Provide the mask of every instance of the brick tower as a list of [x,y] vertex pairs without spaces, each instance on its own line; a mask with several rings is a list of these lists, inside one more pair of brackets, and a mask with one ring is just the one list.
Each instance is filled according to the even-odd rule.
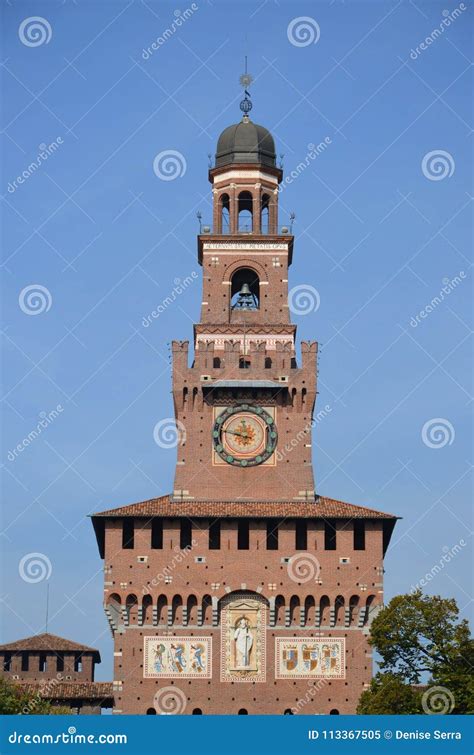
[[273,138],[268,130],[253,123],[246,113],[241,122],[225,129],[218,140],[215,165],[209,172],[213,196],[213,226],[203,226],[198,239],[198,258],[204,272],[201,319],[194,329],[194,359],[189,365],[188,342],[173,342],[173,393],[179,441],[173,494],[95,514],[93,520],[105,571],[105,610],[114,638],[116,713],[196,713],[213,714],[354,713],[359,696],[371,679],[371,654],[367,639],[370,621],[382,602],[383,557],[397,517],[363,507],[316,495],[311,460],[311,432],[316,393],[317,342],[302,342],[299,361],[288,303],[288,271],[292,261],[293,239],[289,228],[278,226],[278,189],[283,173],[277,165]]

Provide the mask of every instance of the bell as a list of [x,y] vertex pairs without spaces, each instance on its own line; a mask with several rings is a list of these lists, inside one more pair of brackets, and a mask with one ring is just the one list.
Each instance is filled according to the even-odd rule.
[[243,283],[242,287],[238,294],[237,300],[233,308],[251,310],[256,309],[258,305],[257,300],[255,296],[252,292],[248,283]]

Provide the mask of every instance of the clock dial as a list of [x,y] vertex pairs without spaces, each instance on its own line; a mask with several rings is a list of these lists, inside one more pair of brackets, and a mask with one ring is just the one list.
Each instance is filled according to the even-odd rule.
[[277,433],[274,421],[270,414],[260,407],[244,404],[228,408],[218,416],[213,429],[213,439],[215,450],[227,463],[241,467],[258,465],[267,460],[275,450],[277,441]]

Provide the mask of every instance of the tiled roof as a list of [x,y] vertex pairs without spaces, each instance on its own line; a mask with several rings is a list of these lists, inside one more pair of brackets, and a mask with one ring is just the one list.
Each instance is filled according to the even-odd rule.
[[324,497],[319,497],[314,501],[309,502],[285,501],[266,502],[258,501],[173,501],[169,495],[93,514],[92,517],[120,517],[124,516],[145,517],[159,516],[164,517],[171,517],[183,516],[192,518],[207,517],[236,517],[263,518],[267,517],[316,518],[332,519],[337,518],[363,518],[396,519],[396,516],[375,510],[364,506],[360,506]]
[[98,700],[113,699],[113,687],[112,682],[57,682],[44,680],[39,682],[15,682],[27,691],[33,693],[39,693],[42,698],[53,700],[91,699]]
[[0,652],[5,651],[21,651],[25,650],[38,651],[45,651],[49,650],[59,652],[84,652],[95,653],[100,659],[99,652],[95,649],[49,633],[43,633],[38,635],[33,636],[5,644],[0,645]]

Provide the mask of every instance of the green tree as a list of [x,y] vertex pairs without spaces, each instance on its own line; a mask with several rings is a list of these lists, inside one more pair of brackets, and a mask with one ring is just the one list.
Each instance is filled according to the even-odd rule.
[[459,669],[462,653],[468,648],[470,641],[469,625],[466,620],[458,621],[459,613],[455,600],[442,598],[438,596],[423,596],[420,589],[414,593],[394,597],[387,606],[377,615],[372,624],[370,641],[382,658],[380,669],[399,673],[411,683],[419,683],[422,674],[427,673],[434,676],[440,669],[453,670]]
[[[425,596],[420,591],[395,597],[375,618],[371,626],[371,636],[369,641],[381,657],[380,665],[381,673],[374,678],[370,688],[363,693],[360,699],[358,713],[388,713],[413,712],[409,709],[415,699],[422,704],[422,709],[414,712],[423,712],[423,694],[409,686],[420,683],[422,677],[429,676],[429,686],[444,687],[450,693],[446,699],[455,701],[449,712],[461,714],[472,713],[474,706],[474,647],[467,620],[459,620],[459,611],[455,600],[442,598],[438,596]],[[400,702],[396,700],[398,690]]]
[[16,684],[5,678],[0,677],[0,715],[31,714],[31,715],[64,714],[70,714],[70,709],[64,706],[54,706],[48,701],[42,698],[38,693],[32,692],[28,692],[22,685]]
[[391,673],[384,674],[379,672],[372,680],[370,688],[364,691],[360,698],[357,709],[357,714],[374,715],[388,715],[392,714],[407,715],[422,714],[421,693],[405,682],[399,675]]

